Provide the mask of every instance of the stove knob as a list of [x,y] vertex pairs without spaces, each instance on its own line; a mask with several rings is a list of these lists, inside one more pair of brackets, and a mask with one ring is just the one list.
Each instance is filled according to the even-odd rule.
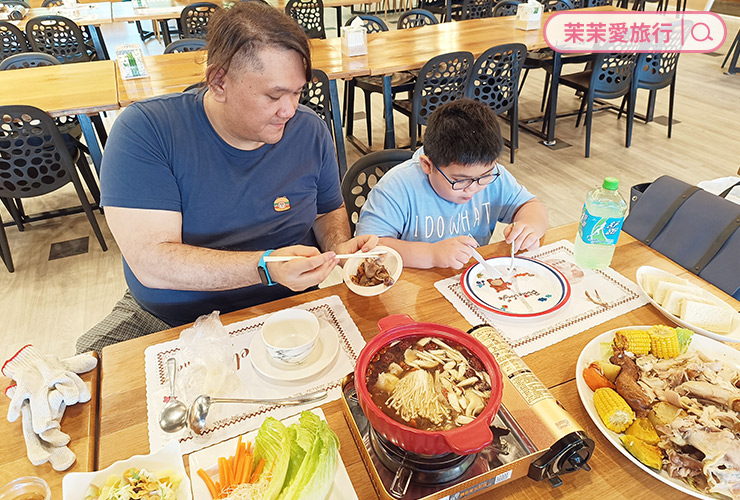
[[590,471],[587,463],[594,449],[594,442],[581,431],[577,431],[567,435],[559,440],[542,456],[530,464],[528,476],[537,481],[548,478],[554,487],[560,486],[563,482],[557,477],[561,474],[573,472],[582,468]]

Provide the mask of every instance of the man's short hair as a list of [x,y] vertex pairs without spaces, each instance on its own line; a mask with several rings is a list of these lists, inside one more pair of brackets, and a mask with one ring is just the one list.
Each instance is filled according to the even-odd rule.
[[495,162],[503,149],[503,140],[495,113],[484,103],[467,98],[463,98],[446,103],[435,110],[429,118],[423,140],[425,153],[436,166],[443,167],[455,163],[464,165],[491,164]]
[[208,65],[228,72],[231,65],[240,66],[247,64],[253,69],[258,71],[262,70],[262,62],[259,56],[261,50],[269,47],[296,51],[303,59],[307,80],[311,80],[311,62],[310,49],[307,37],[295,20],[271,6],[259,1],[238,2],[229,9],[219,9],[213,16],[208,25],[207,43]]

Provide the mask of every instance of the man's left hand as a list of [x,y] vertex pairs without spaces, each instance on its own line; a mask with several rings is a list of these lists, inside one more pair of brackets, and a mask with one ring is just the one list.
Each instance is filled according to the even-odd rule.
[[378,243],[378,236],[374,235],[362,235],[353,238],[345,242],[336,245],[332,250],[334,250],[336,254],[350,254],[362,250],[360,251],[366,252],[372,250]]

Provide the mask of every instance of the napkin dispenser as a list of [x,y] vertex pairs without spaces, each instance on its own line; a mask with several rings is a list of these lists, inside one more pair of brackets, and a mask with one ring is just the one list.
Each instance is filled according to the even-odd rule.
[[365,55],[368,53],[367,44],[367,31],[361,18],[357,17],[351,24],[343,29],[342,34],[342,54],[351,57]]
[[540,29],[543,10],[543,5],[535,0],[529,0],[525,3],[519,3],[517,10],[515,26],[517,29],[528,30],[536,30]]

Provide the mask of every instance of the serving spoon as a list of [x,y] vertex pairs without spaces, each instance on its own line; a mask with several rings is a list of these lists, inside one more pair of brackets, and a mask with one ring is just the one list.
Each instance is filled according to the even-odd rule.
[[187,421],[189,426],[196,434],[201,435],[205,430],[207,416],[211,405],[215,403],[263,404],[299,405],[321,400],[327,397],[328,394],[326,389],[292,398],[260,399],[230,398],[212,398],[206,395],[202,395],[197,397],[192,404],[189,410]]
[[170,396],[169,400],[163,408],[159,417],[159,424],[163,431],[170,433],[177,432],[185,426],[188,412],[187,406],[182,402],[176,399],[175,392],[176,362],[176,358],[170,357],[166,363],[168,377],[170,384]]

